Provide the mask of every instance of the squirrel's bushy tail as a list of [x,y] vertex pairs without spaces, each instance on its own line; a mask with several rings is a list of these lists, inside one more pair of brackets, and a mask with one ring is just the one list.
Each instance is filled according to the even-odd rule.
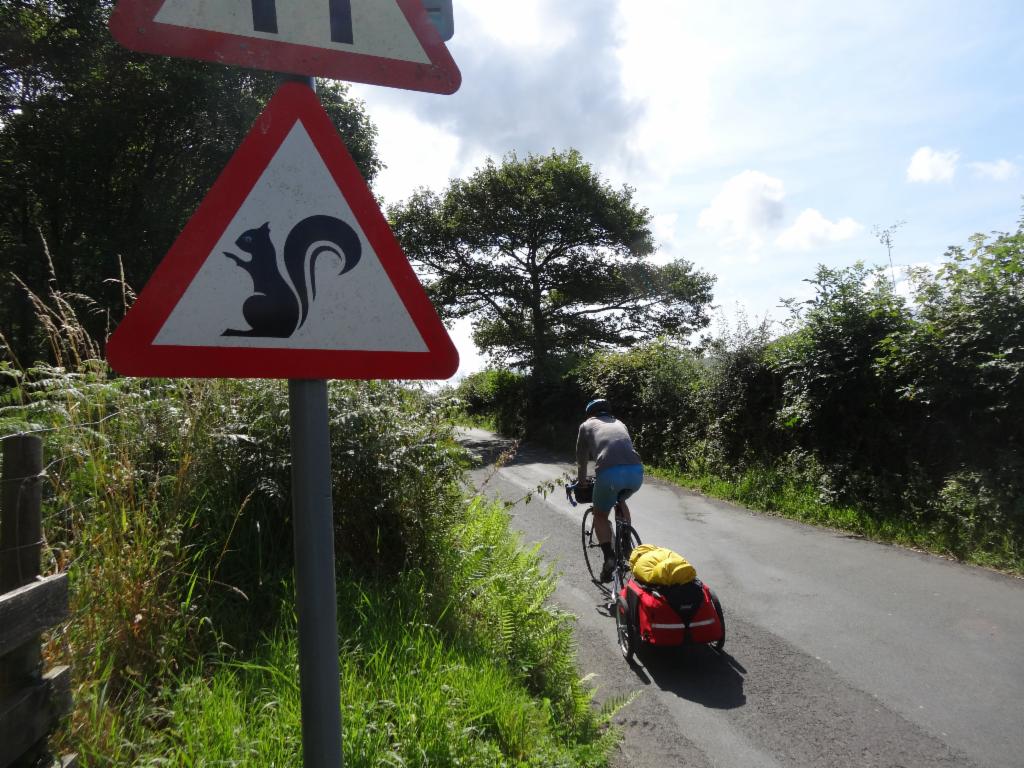
[[324,252],[334,253],[344,262],[339,276],[355,267],[361,256],[361,243],[355,230],[345,222],[335,217],[324,215],[314,215],[301,220],[289,231],[284,248],[284,258],[285,266],[296,290],[300,304],[299,328],[304,323],[307,317],[311,300],[316,297],[315,263],[318,256]]

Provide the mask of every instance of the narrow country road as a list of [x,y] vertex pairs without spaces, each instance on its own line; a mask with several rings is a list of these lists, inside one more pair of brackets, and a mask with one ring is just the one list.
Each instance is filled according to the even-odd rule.
[[[543,557],[561,573],[555,603],[577,616],[580,673],[593,676],[598,700],[640,692],[615,718],[625,735],[616,765],[633,767],[702,766],[753,768],[760,766],[858,766],[1021,768],[1024,764],[1024,581],[919,553],[752,512],[650,479],[630,503],[642,541],[674,548],[688,558],[721,598],[727,622],[725,656],[700,647],[681,654],[657,655],[628,666],[616,648],[614,622],[603,612],[604,594],[590,580],[580,554],[580,508],[571,508],[561,492],[512,507],[513,523],[527,543],[540,542]],[[484,493],[511,501],[572,469],[569,458],[522,446],[513,460],[496,471],[484,466],[471,477]],[[481,430],[461,430],[462,443],[489,462],[509,443]]]

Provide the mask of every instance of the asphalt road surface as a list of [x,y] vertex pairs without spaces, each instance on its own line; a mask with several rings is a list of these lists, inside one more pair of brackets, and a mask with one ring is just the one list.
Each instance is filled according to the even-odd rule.
[[[1024,768],[1024,581],[846,534],[759,514],[649,478],[629,503],[642,541],[670,547],[688,558],[721,599],[728,627],[724,655],[702,647],[642,657],[629,666],[617,650],[614,623],[604,610],[605,595],[590,579],[582,559],[580,524],[583,507],[571,508],[562,492],[513,506],[513,523],[527,543],[540,542],[542,555],[561,574],[554,602],[578,617],[576,631],[581,675],[593,675],[597,701],[640,692],[615,718],[625,736],[615,764],[639,768],[675,766],[754,768],[761,766],[858,766]],[[498,470],[482,468],[471,474],[484,493],[513,501],[573,468],[568,457],[522,447],[513,460]],[[488,460],[508,444],[482,430],[464,430],[462,442]]]

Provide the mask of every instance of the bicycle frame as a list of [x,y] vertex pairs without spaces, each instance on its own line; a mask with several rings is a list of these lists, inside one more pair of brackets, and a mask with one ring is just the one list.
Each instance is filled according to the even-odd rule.
[[634,546],[630,542],[630,538],[635,538],[636,542],[640,543],[640,536],[628,521],[622,516],[623,501],[618,501],[613,509],[615,513],[613,517],[613,551],[615,559],[615,567],[612,574],[613,596],[617,596],[626,582],[630,571],[629,556]]
[[[620,500],[616,503],[610,524],[612,528],[612,547],[615,560],[615,568],[613,572],[613,585],[617,584],[617,590],[625,583],[629,572],[628,557],[633,547],[641,543],[637,531],[624,519],[623,510],[624,502]],[[589,505],[582,518],[582,540],[584,551],[584,558],[593,581],[598,584],[597,574],[591,559],[590,551],[597,549],[597,539],[593,529],[594,509]],[[574,494],[574,485],[566,485],[567,500],[574,506],[579,505]]]

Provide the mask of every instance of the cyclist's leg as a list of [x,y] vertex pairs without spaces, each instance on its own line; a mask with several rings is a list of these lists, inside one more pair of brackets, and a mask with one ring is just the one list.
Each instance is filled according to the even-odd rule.
[[611,580],[615,561],[612,540],[612,529],[609,519],[609,515],[616,501],[616,489],[607,482],[608,478],[605,472],[600,472],[596,477],[593,496],[594,530],[604,556],[604,561],[599,580],[606,583]]
[[616,504],[616,526],[615,531],[618,538],[617,547],[621,554],[622,560],[627,560],[632,549],[629,532],[631,529],[631,519],[628,507],[625,502],[625,498],[629,495],[629,491],[623,490],[619,494]]
[[612,574],[615,562],[614,549],[612,542],[612,529],[609,519],[610,509],[602,511],[596,504],[592,507],[594,522],[594,532],[597,538],[603,557],[603,562],[599,578],[602,583],[606,583],[612,580]]
[[595,504],[592,508],[594,520],[594,531],[599,544],[606,544],[611,542],[612,536],[611,525],[609,519],[609,514],[610,510],[601,511]]
[[611,510],[615,507],[621,487],[616,481],[616,467],[611,467],[603,470],[597,474],[594,485],[592,503],[595,510],[595,515],[599,514],[603,516],[609,540],[611,536],[610,526],[607,521]]

